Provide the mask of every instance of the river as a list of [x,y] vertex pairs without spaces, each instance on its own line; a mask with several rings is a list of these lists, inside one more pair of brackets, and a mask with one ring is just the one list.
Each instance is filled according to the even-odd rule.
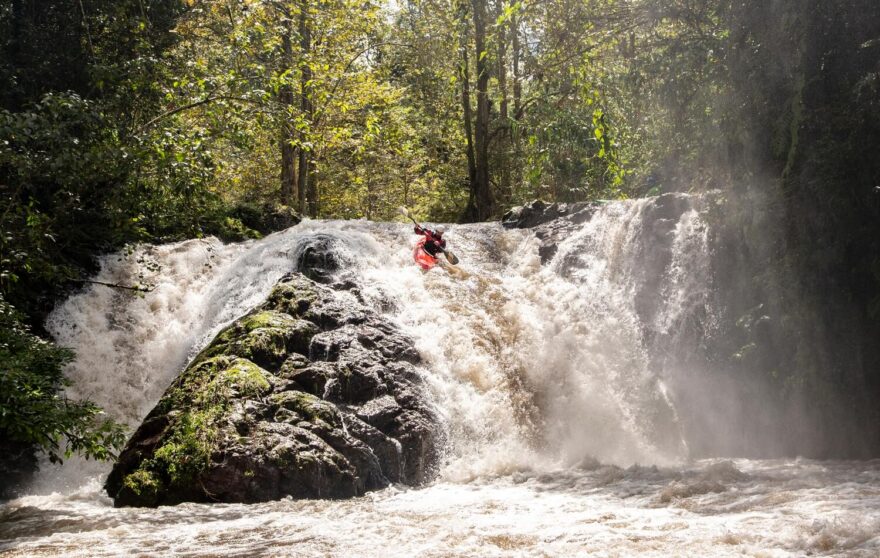
[[[799,458],[749,459],[694,454],[693,446],[712,447],[705,437],[735,437],[747,411],[707,403],[720,395],[711,370],[680,369],[657,357],[687,344],[682,328],[699,315],[702,331],[711,331],[722,310],[713,306],[709,228],[696,201],[663,222],[646,220],[654,200],[609,203],[561,242],[551,261],[541,264],[538,239],[529,230],[505,230],[495,224],[453,226],[446,235],[463,262],[459,275],[436,269],[424,274],[411,261],[412,232],[403,224],[312,220],[258,241],[226,245],[212,239],[138,248],[103,258],[98,281],[151,284],[153,291],[140,296],[95,285],[73,296],[55,310],[46,326],[60,343],[75,349],[79,357],[66,372],[75,381],[70,395],[90,397],[115,418],[135,428],[179,371],[221,328],[262,301],[277,279],[294,268],[298,247],[313,234],[337,239],[341,258],[349,263],[363,294],[414,338],[424,361],[420,369],[442,422],[447,445],[436,480],[424,487],[395,486],[347,501],[282,501],[248,505],[189,504],[153,509],[116,509],[101,487],[109,466],[71,458],[62,468],[45,464],[27,495],[0,505],[0,556],[733,556],[880,556],[880,461],[819,461]],[[766,450],[773,437],[753,443]]]

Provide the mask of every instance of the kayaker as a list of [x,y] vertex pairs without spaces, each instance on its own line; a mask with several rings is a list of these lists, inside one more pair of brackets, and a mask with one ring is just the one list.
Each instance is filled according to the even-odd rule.
[[425,236],[424,249],[427,253],[434,257],[438,257],[438,254],[446,250],[446,241],[442,237],[445,232],[445,227],[442,225],[437,225],[434,229],[424,228],[417,224],[414,226],[414,233]]

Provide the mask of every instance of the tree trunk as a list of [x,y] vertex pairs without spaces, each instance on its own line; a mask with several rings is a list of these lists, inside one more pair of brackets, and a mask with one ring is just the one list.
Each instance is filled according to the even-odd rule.
[[[507,54],[507,39],[506,26],[502,25],[498,27],[498,34],[496,38],[497,50],[497,59],[496,64],[498,85],[500,96],[500,123],[501,129],[498,137],[499,145],[497,150],[499,167],[499,194],[503,204],[508,205],[511,197],[510,186],[510,172],[508,160],[509,154],[510,127],[508,111],[508,103],[507,68],[506,64]],[[496,0],[495,9],[496,22],[502,16],[505,0]]]
[[518,121],[521,117],[521,91],[520,56],[521,46],[520,48],[519,34],[517,14],[514,13],[511,17],[510,23],[511,27],[512,43],[512,58],[513,80],[513,93],[514,111],[513,118]]
[[[313,108],[311,100],[310,82],[313,76],[310,64],[309,55],[311,51],[311,29],[308,14],[308,0],[301,0],[299,19],[300,51],[302,57],[300,87],[300,108],[308,124],[313,122]],[[317,213],[316,187],[313,180],[311,151],[307,147],[310,129],[305,129],[300,133],[301,145],[299,150],[297,179],[299,211],[304,214],[308,211],[309,215],[314,218]]]
[[[289,83],[285,83],[279,90],[278,96],[284,120],[281,129],[280,141],[281,157],[281,173],[280,202],[285,205],[291,206],[298,197],[296,185],[296,161],[297,157],[296,150],[292,143],[295,134],[291,120],[291,111],[294,101],[293,89]],[[289,16],[282,40],[283,63],[285,67],[290,68],[293,64],[293,54],[291,40],[292,31]]]
[[470,96],[469,68],[467,51],[462,50],[463,56],[461,70],[462,96],[462,101],[464,116],[464,125],[466,137],[467,150],[468,172],[469,180],[472,184],[475,179],[476,171],[472,125],[473,117]]
[[463,218],[466,222],[478,220],[475,204],[474,190],[473,185],[476,179],[476,166],[474,148],[472,124],[473,118],[470,97],[468,42],[466,11],[462,9],[462,21],[461,44],[460,49],[462,58],[460,67],[461,99],[463,111],[463,120],[466,139],[467,151],[469,199]]
[[513,110],[510,142],[511,141],[513,148],[513,189],[520,190],[522,186],[522,158],[520,142],[520,128],[519,123],[521,116],[521,100],[520,49],[518,15],[513,13],[510,20],[511,47],[512,51],[513,91]]
[[310,159],[306,164],[307,169],[306,176],[307,185],[308,215],[312,218],[316,218],[318,214],[319,204],[319,196],[317,180],[315,174],[313,161]]
[[488,87],[489,77],[486,48],[486,23],[487,17],[486,0],[472,0],[475,41],[477,102],[476,121],[474,138],[476,171],[472,189],[477,220],[483,221],[489,218],[493,211],[493,198],[490,186],[489,177],[488,145],[489,141],[489,108]]

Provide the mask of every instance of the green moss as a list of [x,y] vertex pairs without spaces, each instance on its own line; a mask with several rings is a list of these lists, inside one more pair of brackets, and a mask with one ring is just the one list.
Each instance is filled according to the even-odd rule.
[[249,332],[261,328],[281,328],[293,326],[296,322],[291,316],[275,311],[268,310],[261,311],[243,318],[236,324],[239,329]]
[[185,406],[186,410],[176,416],[161,445],[150,458],[142,462],[138,471],[131,474],[163,479],[169,487],[188,488],[210,464],[212,454],[216,446],[220,421],[228,413],[231,403],[237,395],[256,397],[271,391],[268,373],[253,363],[243,358],[216,357],[207,359],[190,368],[171,388],[162,403],[170,409]]
[[[158,448],[124,481],[129,488],[148,502],[158,501],[162,492],[167,489],[190,490],[211,463],[221,439],[220,432],[233,402],[241,397],[254,398],[265,396],[272,391],[271,374],[253,361],[268,366],[279,365],[286,359],[290,351],[288,346],[302,348],[317,331],[317,326],[274,310],[263,310],[246,316],[221,332],[167,391],[158,408],[160,412],[168,414],[171,422]],[[292,392],[277,402],[297,416],[312,423],[319,421],[336,426],[341,424],[334,407],[309,394]],[[282,283],[280,297],[295,296],[294,304],[299,306],[302,296],[316,296],[313,291],[294,288],[285,291]]]
[[270,298],[296,299],[301,298],[313,301],[317,299],[317,292],[312,288],[307,287],[308,284],[303,281],[288,281],[280,283],[275,286],[270,294]]
[[183,406],[189,406],[194,399],[221,372],[231,365],[233,359],[226,356],[216,356],[197,361],[193,364],[173,382],[160,402],[158,410],[165,413]]
[[140,469],[126,476],[123,482],[124,486],[132,492],[145,500],[155,500],[162,486],[161,482],[157,479],[153,473]]
[[254,339],[249,339],[252,332],[269,328],[273,330],[267,337],[280,340],[283,348],[284,329],[295,326],[296,322],[293,318],[283,313],[272,311],[261,311],[241,318],[218,334],[208,347],[199,354],[193,362],[197,362],[218,356],[234,354],[248,358],[249,354],[240,354],[251,348],[254,344],[264,343],[266,335],[261,335]]
[[208,389],[214,388],[222,398],[227,398],[235,392],[240,395],[256,397],[262,395],[271,390],[271,385],[264,370],[248,360],[240,358],[234,361],[215,377]]
[[261,328],[253,331],[245,337],[237,341],[230,346],[230,352],[237,355],[266,364],[271,367],[278,366],[282,363],[286,356],[286,332],[279,328]]
[[301,317],[311,306],[318,298],[318,294],[316,290],[308,285],[305,281],[292,281],[281,283],[275,286],[267,299],[266,306],[293,316]]
[[271,401],[278,406],[289,410],[295,412],[309,422],[315,422],[319,420],[332,426],[340,426],[340,421],[336,408],[316,396],[304,392],[296,391],[283,392],[272,397]]
[[147,469],[160,473],[167,479],[171,487],[186,487],[196,479],[200,473],[206,469],[210,462],[210,457],[214,447],[217,435],[214,423],[218,415],[216,407],[206,411],[183,414],[172,432],[163,445],[156,450],[152,459],[143,464]]
[[234,355],[252,360],[271,369],[280,365],[293,348],[301,350],[317,331],[317,327],[310,323],[276,311],[265,310],[244,317],[220,333],[211,344],[198,355],[194,361],[196,363],[220,356]]

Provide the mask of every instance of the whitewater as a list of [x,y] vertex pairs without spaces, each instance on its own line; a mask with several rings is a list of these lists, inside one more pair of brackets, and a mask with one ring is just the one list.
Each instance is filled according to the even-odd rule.
[[96,281],[149,285],[151,292],[138,294],[93,284],[58,306],[46,324],[57,341],[78,353],[67,373],[74,383],[69,396],[91,398],[115,418],[135,429],[186,363],[225,326],[261,302],[279,278],[295,269],[302,248],[317,235],[330,239],[363,297],[412,337],[423,358],[420,368],[445,431],[444,458],[436,480],[424,487],[394,486],[350,500],[287,500],[258,504],[184,504],[156,509],[116,508],[101,487],[111,466],[72,458],[60,468],[46,463],[26,496],[0,504],[0,556],[806,556],[880,556],[880,461],[820,461],[796,458],[768,460],[693,456],[688,423],[700,407],[683,395],[697,372],[658,365],[665,346],[679,338],[682,322],[697,312],[710,330],[717,312],[711,294],[709,229],[697,201],[656,235],[667,239],[668,259],[654,276],[645,278],[644,254],[661,248],[646,243],[644,231],[659,227],[645,218],[652,199],[608,203],[560,243],[551,260],[541,263],[539,239],[529,230],[505,230],[499,224],[452,225],[446,235],[462,262],[460,276],[437,269],[424,273],[412,263],[413,234],[406,224],[357,221],[308,221],[260,240],[230,245],[209,238],[158,246],[142,246],[104,257]]

